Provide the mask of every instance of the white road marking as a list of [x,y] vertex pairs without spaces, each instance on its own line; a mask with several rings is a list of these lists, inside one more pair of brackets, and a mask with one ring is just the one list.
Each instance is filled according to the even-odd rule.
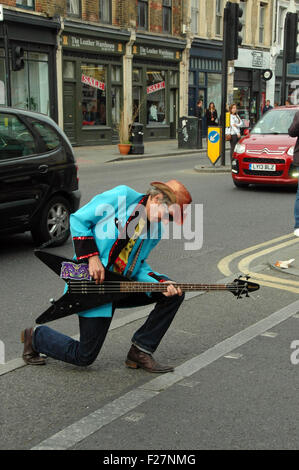
[[219,343],[197,356],[176,367],[175,372],[161,375],[145,384],[129,392],[85,417],[55,434],[34,447],[30,450],[65,450],[73,447],[104,427],[146,402],[155,397],[162,391],[181,381],[181,380],[194,374],[223,356],[229,354],[236,349],[265,332],[291,317],[298,312],[299,305],[299,301],[295,301],[289,305],[279,310],[262,320],[252,325],[229,338]]

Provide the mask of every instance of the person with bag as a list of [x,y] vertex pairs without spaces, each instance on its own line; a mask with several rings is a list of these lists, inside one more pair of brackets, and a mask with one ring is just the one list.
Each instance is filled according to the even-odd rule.
[[226,136],[226,140],[230,140],[231,150],[231,162],[233,156],[234,150],[237,143],[241,136],[241,132],[240,129],[242,126],[242,120],[238,114],[237,113],[237,108],[236,104],[232,104],[229,108],[230,116],[230,126],[227,131]]

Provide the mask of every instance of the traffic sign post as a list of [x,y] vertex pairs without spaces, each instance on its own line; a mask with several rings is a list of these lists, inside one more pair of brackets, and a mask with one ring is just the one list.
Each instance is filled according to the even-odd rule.
[[208,156],[212,164],[215,165],[217,161],[221,155],[221,127],[219,126],[215,126],[213,127],[209,127],[208,129],[207,150]]

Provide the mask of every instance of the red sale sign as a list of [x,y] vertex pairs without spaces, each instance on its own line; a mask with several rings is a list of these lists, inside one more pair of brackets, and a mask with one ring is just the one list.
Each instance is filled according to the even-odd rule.
[[82,74],[81,78],[81,82],[92,87],[105,91],[105,83],[102,82],[86,75]]
[[165,89],[165,81],[161,81],[163,82],[160,82],[156,84],[152,85],[148,87],[147,88],[147,94],[149,94],[153,93],[162,89]]

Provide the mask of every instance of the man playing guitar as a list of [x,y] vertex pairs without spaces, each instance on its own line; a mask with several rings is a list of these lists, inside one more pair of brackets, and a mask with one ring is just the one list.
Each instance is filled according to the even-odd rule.
[[[152,356],[169,327],[184,298],[183,292],[166,276],[154,272],[146,262],[146,258],[162,237],[162,224],[166,224],[171,220],[180,225],[184,224],[186,208],[192,201],[191,195],[184,185],[175,179],[167,182],[152,182],[147,194],[142,194],[124,185],[117,187],[98,195],[69,218],[76,260],[88,262],[89,273],[97,284],[101,285],[105,279],[105,268],[140,282],[164,282],[169,284],[166,292],[138,293],[131,296],[129,305],[145,305],[149,303],[156,303],[144,324],[133,335],[132,344],[127,356],[126,365],[130,368],[140,368],[153,373],[164,373],[173,371],[174,367],[158,364]],[[28,328],[23,331],[21,337],[24,343],[23,360],[30,365],[45,365],[45,358],[40,356],[40,353],[62,361],[80,366],[87,366],[93,363],[100,351],[108,331],[115,309],[125,305],[118,302],[112,302],[79,312],[80,341],[75,340],[44,325]]]

